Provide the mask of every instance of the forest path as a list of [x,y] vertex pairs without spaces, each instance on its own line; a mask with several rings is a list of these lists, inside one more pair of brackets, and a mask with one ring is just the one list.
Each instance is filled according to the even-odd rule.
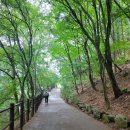
[[73,107],[65,103],[60,97],[60,90],[58,89],[53,89],[50,94],[49,100],[49,104],[47,105],[46,105],[43,100],[42,102],[38,110],[38,111],[32,119],[24,126],[23,130],[112,130],[102,123],[94,119],[80,111]]

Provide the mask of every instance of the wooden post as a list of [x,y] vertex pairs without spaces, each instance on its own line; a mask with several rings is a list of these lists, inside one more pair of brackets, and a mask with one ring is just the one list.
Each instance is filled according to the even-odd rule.
[[26,118],[27,116],[27,123],[29,121],[30,109],[30,102],[28,98],[27,101],[27,113]]
[[35,112],[34,108],[35,104],[34,101],[35,103],[34,98],[33,96],[32,103],[32,114],[31,115],[33,116]]
[[20,116],[21,114],[20,119],[20,129],[22,130],[22,128],[24,124],[24,103],[25,102],[21,101],[21,104],[20,107],[21,105],[20,109],[21,107],[20,112]]
[[40,104],[42,102],[43,96],[42,97],[43,93],[41,93],[41,95]]
[[14,130],[14,103],[11,103],[10,106],[10,123],[9,130]]
[[37,110],[38,101],[38,97],[35,97],[35,114]]

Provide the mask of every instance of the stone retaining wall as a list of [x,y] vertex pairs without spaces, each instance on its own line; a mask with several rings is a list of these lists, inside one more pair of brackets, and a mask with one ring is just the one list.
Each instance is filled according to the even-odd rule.
[[[92,114],[93,116],[93,117],[106,123],[109,123],[114,122],[116,124],[117,128],[128,128],[130,123],[127,118],[122,115],[118,114],[120,115],[114,115],[106,113],[101,111],[97,108],[91,105],[80,102],[76,103],[78,104],[75,104],[80,110],[87,113],[88,114]],[[71,102],[71,103],[69,102],[70,104],[74,104]]]

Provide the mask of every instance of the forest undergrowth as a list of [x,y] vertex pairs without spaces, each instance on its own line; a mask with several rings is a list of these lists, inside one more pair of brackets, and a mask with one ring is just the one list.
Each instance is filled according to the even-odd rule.
[[79,97],[78,95],[79,100],[85,103],[89,104],[93,106],[95,106],[100,109],[100,110],[110,114],[116,115],[119,114],[126,116],[130,121],[130,114],[129,116],[130,110],[130,79],[130,64],[127,64],[122,66],[122,71],[115,74],[116,79],[119,86],[123,93],[123,95],[116,99],[113,96],[112,88],[109,80],[107,80],[107,86],[108,95],[110,103],[110,109],[106,109],[104,100],[103,96],[102,85],[100,80],[99,79],[96,83],[96,88],[100,91],[95,91],[88,85],[89,86],[84,86],[84,91],[80,93]]

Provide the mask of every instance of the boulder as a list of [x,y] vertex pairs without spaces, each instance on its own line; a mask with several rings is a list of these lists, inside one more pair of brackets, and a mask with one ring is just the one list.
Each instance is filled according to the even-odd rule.
[[103,114],[102,119],[102,121],[106,123],[113,122],[115,121],[115,116],[113,115]]
[[122,115],[118,114],[120,115],[116,115],[115,120],[116,126],[119,128],[127,128],[128,127],[128,123],[127,118]]

